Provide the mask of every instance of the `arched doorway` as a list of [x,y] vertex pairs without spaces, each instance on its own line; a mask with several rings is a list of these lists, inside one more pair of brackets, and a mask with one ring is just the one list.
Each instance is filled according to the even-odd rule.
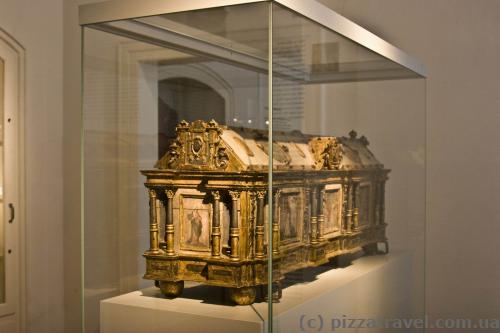
[[217,91],[208,85],[200,81],[191,78],[181,77],[177,77],[160,80],[158,84],[158,158],[160,158],[165,154],[172,139],[175,138],[175,127],[177,123],[183,120],[190,122],[197,120],[209,120],[213,119],[222,124],[226,123],[226,100]]

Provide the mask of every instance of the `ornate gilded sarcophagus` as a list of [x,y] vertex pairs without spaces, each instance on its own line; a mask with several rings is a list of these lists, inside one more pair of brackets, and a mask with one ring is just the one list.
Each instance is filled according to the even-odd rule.
[[[268,255],[273,257],[273,283],[278,283],[286,273],[302,268],[321,265],[338,256],[363,250],[369,253],[377,252],[378,244],[383,243],[388,251],[384,217],[384,190],[388,172],[368,148],[368,140],[352,131],[348,137],[318,137],[295,132],[273,132],[273,154],[272,193],[269,192],[268,161],[269,144],[266,131],[221,126],[214,121],[206,122],[200,120],[190,123],[183,121],[176,128],[177,136],[153,170],[141,171],[147,178],[145,185],[149,191],[150,207],[150,247],[144,254],[147,264],[144,278],[156,281],[162,292],[171,298],[181,294],[185,280],[229,288],[231,299],[238,304],[251,304],[255,299],[258,287],[268,284]],[[268,213],[268,199],[272,195],[272,217]],[[268,241],[272,237],[272,254],[268,252]]]

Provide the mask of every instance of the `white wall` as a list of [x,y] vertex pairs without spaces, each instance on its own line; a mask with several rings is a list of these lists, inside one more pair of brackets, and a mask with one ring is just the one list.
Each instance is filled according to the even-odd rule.
[[427,95],[428,206],[427,251],[427,312],[433,317],[495,318],[500,312],[500,267],[498,263],[498,236],[500,232],[499,206],[500,188],[498,169],[500,162],[499,146],[500,132],[496,129],[500,121],[500,96],[498,92],[500,85],[500,68],[498,64],[500,19],[500,2],[484,0],[469,1],[463,0],[434,1],[429,0],[322,0],[320,1],[423,61],[428,68]]
[[63,332],[63,285],[62,246],[63,242],[62,213],[63,208],[62,147],[62,60],[62,0],[31,1],[27,0],[0,0],[0,27],[20,42],[26,50],[26,106],[25,110],[26,178],[26,225],[27,233],[26,244],[21,245],[26,247],[27,279],[26,291],[27,303],[26,331],[36,333],[56,333]]

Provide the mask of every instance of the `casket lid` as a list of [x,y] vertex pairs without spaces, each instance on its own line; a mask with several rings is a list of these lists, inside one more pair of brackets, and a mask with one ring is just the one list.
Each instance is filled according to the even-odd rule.
[[[269,162],[269,144],[267,131],[263,130],[235,127],[228,127],[217,124],[214,120],[206,122],[200,120],[190,123],[183,121],[177,127],[177,137],[172,143],[168,151],[156,164],[157,169],[224,171],[230,172],[239,171],[267,171]],[[316,136],[304,134],[298,131],[290,132],[274,131],[273,136],[272,152],[273,156],[273,169],[278,170],[352,170],[374,168],[384,168],[368,148],[369,143],[365,136],[358,137],[356,131],[351,131],[348,137]]]

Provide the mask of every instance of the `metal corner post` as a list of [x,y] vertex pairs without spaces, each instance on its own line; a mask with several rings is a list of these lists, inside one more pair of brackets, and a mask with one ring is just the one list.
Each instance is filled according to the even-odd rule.
[[85,230],[85,199],[84,201],[85,193],[85,166],[84,155],[85,142],[84,119],[84,85],[85,81],[84,74],[85,76],[84,65],[84,56],[85,52],[84,48],[85,44],[85,27],[81,25],[81,34],[80,65],[80,94],[81,98],[80,105],[80,119],[81,123],[80,136],[80,244],[80,252],[81,282],[80,280],[81,288],[81,298],[80,302],[81,310],[81,333],[85,333],[86,330],[85,325],[85,269],[85,236],[84,238]]
[[[268,149],[269,153],[268,172],[268,201],[269,217],[273,216],[273,135],[273,2],[269,2],[268,5]],[[268,249],[267,253],[268,259],[268,291],[267,289],[268,297],[268,333],[273,333],[273,250],[273,246],[277,246],[277,244],[273,244],[273,231],[271,227],[271,218],[268,221]]]

